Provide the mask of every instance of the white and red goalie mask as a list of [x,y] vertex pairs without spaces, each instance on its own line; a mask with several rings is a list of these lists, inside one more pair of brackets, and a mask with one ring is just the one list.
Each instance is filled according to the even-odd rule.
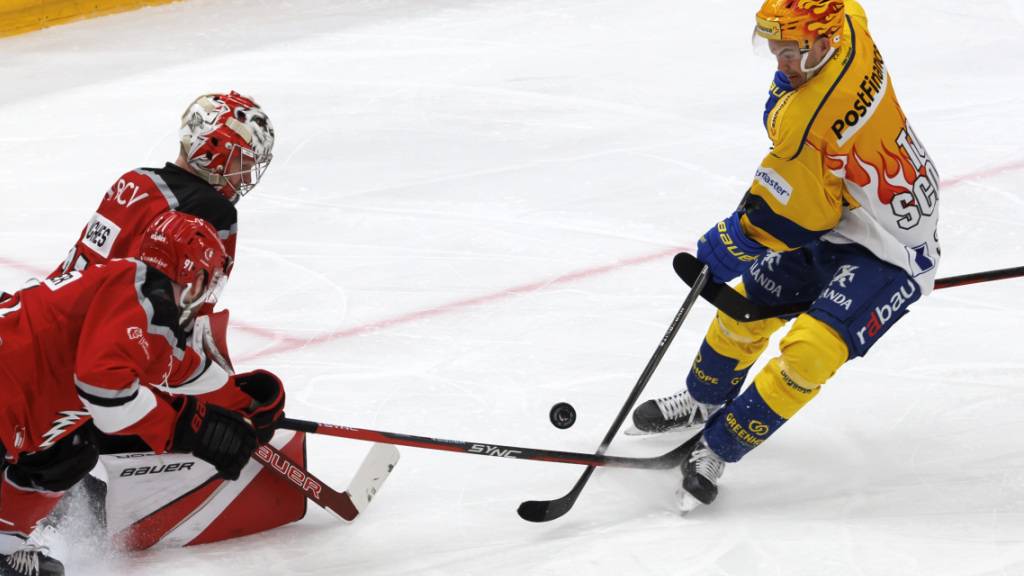
[[232,91],[227,94],[209,94],[201,96],[191,103],[183,115],[179,134],[181,153],[193,171],[213,186],[232,202],[236,202],[257,184],[271,161],[274,142],[274,129],[267,115],[252,99]]
[[224,284],[231,264],[224,247],[213,227],[204,220],[181,212],[169,211],[162,213],[147,226],[140,248],[140,260],[165,275],[182,289],[177,303],[182,312],[179,322],[184,326],[192,320],[196,310],[204,304],[214,304]]

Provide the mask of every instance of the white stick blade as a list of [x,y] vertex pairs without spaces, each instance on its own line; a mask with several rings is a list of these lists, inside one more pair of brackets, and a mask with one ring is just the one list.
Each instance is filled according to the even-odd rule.
[[375,443],[366,457],[350,483],[347,491],[354,505],[360,513],[364,511],[380,489],[399,460],[399,450],[394,446],[389,444]]

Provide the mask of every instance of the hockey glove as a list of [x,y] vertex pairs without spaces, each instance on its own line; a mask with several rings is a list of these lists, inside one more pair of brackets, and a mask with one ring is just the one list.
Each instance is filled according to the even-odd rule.
[[189,396],[178,399],[178,416],[170,451],[182,453],[191,453],[214,466],[222,478],[235,481],[258,444],[255,430],[240,414]]
[[264,370],[257,370],[250,372],[234,375],[234,380],[239,389],[253,399],[249,406],[241,412],[247,416],[254,426],[260,443],[267,443],[273,437],[276,425],[284,416],[285,392],[281,380],[271,372]]
[[698,242],[697,258],[709,267],[712,275],[717,282],[726,283],[739,276],[758,258],[767,252],[767,248],[748,238],[742,230],[739,212],[734,212],[731,216],[713,226]]
[[6,470],[7,477],[19,486],[55,493],[61,493],[69,489],[87,475],[95,466],[99,457],[99,451],[93,441],[91,425],[85,425],[73,434],[58,441],[51,447],[41,451],[24,455],[14,464],[7,465]]

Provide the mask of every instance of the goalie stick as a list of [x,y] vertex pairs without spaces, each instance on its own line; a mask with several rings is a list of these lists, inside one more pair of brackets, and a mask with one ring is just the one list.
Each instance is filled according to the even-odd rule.
[[285,418],[278,424],[279,428],[352,439],[429,449],[504,458],[595,466],[648,469],[670,469],[680,465],[686,453],[684,445],[659,456],[644,458],[622,457],[531,448],[425,437],[328,424],[296,419]]
[[[758,304],[746,298],[730,286],[711,281],[701,291],[701,296],[719,310],[738,321],[747,322],[799,314],[810,308],[812,302],[805,302],[773,306]],[[984,282],[1020,277],[1024,277],[1024,267],[1014,267],[936,279],[935,288],[940,289]],[[678,276],[689,285],[693,286],[703,265],[694,255],[684,252],[676,255],[673,261],[673,266]]]
[[[374,444],[344,492],[338,492],[270,444],[263,444],[254,451],[252,457],[272,473],[286,480],[290,486],[300,491],[310,500],[332,513],[347,521],[353,521],[369,504],[399,460],[399,452],[395,447],[385,444]],[[214,361],[230,374],[235,374],[226,345],[226,334],[229,314],[226,309],[208,316],[207,322],[201,327],[204,348]]]
[[[674,339],[682,323],[695,303],[710,276],[710,271],[707,266],[702,266],[694,285],[687,296],[620,411],[595,454],[601,456],[616,435],[632,407],[643,391],[668,348]],[[553,500],[528,501],[521,503],[517,511],[520,517],[531,522],[547,522],[565,515],[572,507],[596,468],[589,465],[571,490],[563,496]],[[690,446],[701,434],[697,434],[677,449],[684,457]]]
[[345,520],[350,522],[363,512],[380,489],[399,459],[398,450],[393,446],[386,444],[374,444],[345,491],[337,492],[325,483],[269,444],[263,444],[257,448],[251,457],[273,473],[288,481],[290,485],[303,492],[308,499]]

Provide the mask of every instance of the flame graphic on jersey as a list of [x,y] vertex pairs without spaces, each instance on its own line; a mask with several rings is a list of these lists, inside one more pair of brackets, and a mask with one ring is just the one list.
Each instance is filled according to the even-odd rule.
[[58,412],[63,416],[54,420],[49,430],[42,435],[43,440],[38,449],[43,450],[53,446],[66,430],[73,427],[84,417],[89,417],[90,413],[86,411],[73,411],[70,410]]
[[894,197],[900,194],[912,192],[914,180],[920,175],[915,169],[909,158],[901,152],[892,152],[882,144],[867,154],[860,153],[855,145],[848,155],[826,155],[826,167],[837,176],[855,184],[867,192],[876,194],[881,203],[890,205]]

